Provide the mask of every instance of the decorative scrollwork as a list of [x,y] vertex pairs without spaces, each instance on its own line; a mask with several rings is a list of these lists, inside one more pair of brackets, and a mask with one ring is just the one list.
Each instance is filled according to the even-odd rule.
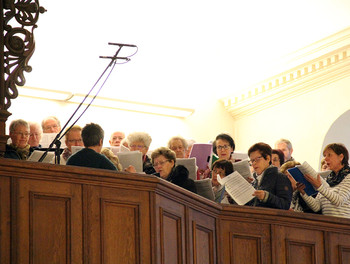
[[2,101],[0,105],[0,109],[7,110],[11,105],[11,99],[15,99],[18,95],[18,91],[15,85],[23,86],[26,81],[24,75],[24,71],[31,72],[32,68],[28,64],[28,62],[34,52],[35,44],[33,32],[39,17],[39,14],[46,11],[44,8],[39,6],[39,0],[11,0],[13,1],[6,0],[4,3],[4,9],[8,10],[4,15],[4,71],[5,75],[4,98],[1,98]]

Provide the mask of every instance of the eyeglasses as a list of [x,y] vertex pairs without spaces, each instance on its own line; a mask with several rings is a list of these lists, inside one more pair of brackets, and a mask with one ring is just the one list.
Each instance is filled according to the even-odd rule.
[[257,162],[262,158],[264,157],[260,156],[254,159],[252,159],[249,161],[250,165],[251,165]]
[[166,160],[164,161],[160,161],[153,164],[154,167],[157,167],[159,165],[163,166],[165,163],[169,161],[170,160]]
[[219,150],[224,150],[222,149],[226,150],[230,148],[230,146],[228,145],[224,145],[222,146],[220,145],[216,147],[218,151]]
[[59,127],[59,126],[55,124],[56,125],[46,126],[45,125],[44,130],[49,130],[53,128],[54,128],[54,129]]
[[30,133],[26,132],[22,133],[24,132],[14,132],[15,134],[23,137],[29,137],[30,135]]
[[130,145],[130,148],[134,148],[141,149],[145,147],[144,145]]
[[71,139],[67,141],[70,143],[81,143],[82,141],[82,139]]

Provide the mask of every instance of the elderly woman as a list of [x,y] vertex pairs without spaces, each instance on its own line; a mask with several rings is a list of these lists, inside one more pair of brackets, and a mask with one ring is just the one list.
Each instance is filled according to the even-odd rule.
[[19,119],[11,122],[9,129],[9,133],[12,143],[7,145],[6,144],[6,149],[4,157],[7,158],[22,160],[26,160],[30,155],[33,150],[28,143],[29,138],[30,134],[30,129],[29,125],[25,120]]
[[172,137],[168,142],[168,148],[169,148],[175,152],[176,156],[176,158],[186,158],[186,152],[188,148],[188,144],[186,140],[182,137],[178,136],[174,136],[176,137]]
[[322,214],[332,216],[350,218],[350,169],[348,161],[349,159],[349,152],[343,144],[333,143],[328,145],[324,148],[323,155],[327,164],[332,171],[326,180],[328,185],[322,181],[319,174],[316,179],[309,175],[305,175],[306,180],[310,182],[318,192],[317,196],[314,198],[307,195],[304,191],[305,185],[300,183],[297,184],[298,190],[302,193],[302,197],[314,212],[322,210]]
[[253,175],[255,179],[253,185],[256,190],[254,193],[255,199],[248,203],[248,205],[289,210],[292,197],[292,189],[291,184],[287,177],[278,171],[277,167],[271,165],[272,149],[268,144],[260,142],[253,145],[248,151],[248,155],[252,166],[255,171]]
[[143,171],[147,174],[151,174],[155,173],[155,170],[150,159],[147,155],[148,150],[152,140],[151,136],[148,133],[144,132],[133,132],[128,135],[126,141],[131,151],[139,151],[142,153],[143,167]]
[[153,165],[156,171],[155,175],[156,175],[183,188],[193,192],[197,193],[195,184],[193,180],[189,178],[189,173],[186,167],[179,165],[175,166],[176,164],[176,156],[175,152],[168,148],[164,147],[160,147],[152,152],[151,156]]

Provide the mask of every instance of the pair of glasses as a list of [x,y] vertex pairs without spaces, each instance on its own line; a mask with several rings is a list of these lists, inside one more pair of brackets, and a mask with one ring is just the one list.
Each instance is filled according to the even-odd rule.
[[262,158],[264,157],[260,156],[258,157],[254,158],[256,159],[251,159],[249,162],[250,166],[251,165],[257,162]]
[[224,146],[219,145],[218,147],[217,145],[217,150],[224,150],[222,149],[226,150],[230,148],[230,146],[228,145],[222,145]]
[[163,166],[165,163],[169,161],[170,160],[166,160],[164,161],[160,161],[153,164],[154,167],[156,167],[160,165],[161,166]]
[[29,137],[30,135],[30,133],[26,132],[22,133],[24,132],[15,132],[15,134],[16,134],[23,137]]
[[82,139],[72,139],[67,141],[70,143],[81,143],[82,141]]
[[141,149],[145,147],[146,146],[140,145],[130,145],[130,148],[134,148]]

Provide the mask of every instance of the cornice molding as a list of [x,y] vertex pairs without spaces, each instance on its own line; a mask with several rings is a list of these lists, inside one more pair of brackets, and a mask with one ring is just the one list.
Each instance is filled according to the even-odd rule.
[[295,53],[296,57],[290,61],[289,66],[299,64],[293,67],[288,70],[267,79],[259,83],[252,87],[247,88],[243,94],[230,96],[220,99],[224,104],[226,110],[236,119],[248,116],[311,91],[318,89],[330,83],[350,76],[350,28],[331,36],[325,39],[307,47]]

